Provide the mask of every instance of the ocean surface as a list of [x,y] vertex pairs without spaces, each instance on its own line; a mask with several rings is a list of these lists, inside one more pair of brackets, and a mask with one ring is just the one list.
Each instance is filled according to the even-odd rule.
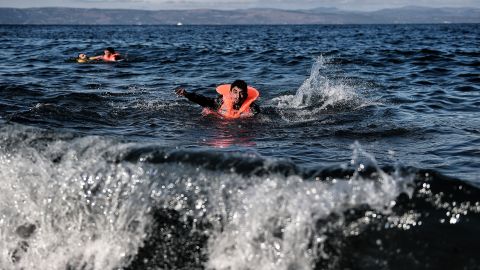
[[[0,269],[130,269],[257,269],[480,269],[480,44],[480,25],[267,26],[0,26]],[[254,118],[231,121],[202,115],[200,107],[173,94],[178,86],[209,96],[215,96],[215,86],[241,79],[260,90],[261,114]],[[110,45],[127,58],[119,63],[76,63],[73,59],[80,53],[99,55]]]

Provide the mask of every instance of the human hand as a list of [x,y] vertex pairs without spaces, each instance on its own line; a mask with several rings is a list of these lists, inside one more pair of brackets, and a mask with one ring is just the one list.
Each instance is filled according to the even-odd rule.
[[184,88],[180,87],[179,87],[175,89],[175,93],[179,96],[185,96],[186,92],[186,90]]

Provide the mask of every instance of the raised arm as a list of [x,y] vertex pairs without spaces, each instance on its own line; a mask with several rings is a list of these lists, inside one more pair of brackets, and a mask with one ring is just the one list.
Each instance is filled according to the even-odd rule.
[[208,108],[214,110],[218,110],[222,104],[222,100],[221,97],[217,98],[212,98],[206,97],[202,95],[190,92],[188,92],[183,88],[178,88],[174,91],[178,96],[182,96],[195,103],[205,108]]

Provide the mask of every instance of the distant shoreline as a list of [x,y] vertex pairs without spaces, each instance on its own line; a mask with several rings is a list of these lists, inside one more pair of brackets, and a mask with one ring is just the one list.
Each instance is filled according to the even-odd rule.
[[135,26],[142,27],[147,26],[151,26],[180,27],[199,27],[203,26],[212,27],[217,27],[230,26],[241,27],[264,26],[280,27],[285,26],[330,26],[376,26],[374,25],[383,26],[399,26],[406,25],[404,26],[413,25],[455,25],[473,25],[480,24],[480,22],[476,22],[472,23],[378,23],[346,24],[213,24],[186,24],[179,26],[172,24],[106,24],[0,24],[0,26],[67,26],[94,26],[105,27],[124,26],[128,26],[130,27]]
[[179,25],[183,26],[192,25],[349,25],[420,24],[473,24],[480,23],[480,8],[441,8],[407,7],[366,12],[319,8],[307,10],[255,9],[223,10],[205,9],[179,10],[149,10],[127,9],[95,9],[50,7],[52,8],[0,8],[0,25],[130,25]]

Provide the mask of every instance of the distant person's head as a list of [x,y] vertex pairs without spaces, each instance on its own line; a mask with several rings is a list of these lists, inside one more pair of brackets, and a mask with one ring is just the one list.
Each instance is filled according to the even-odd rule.
[[233,103],[238,106],[242,104],[248,96],[248,89],[247,84],[245,81],[241,80],[235,80],[231,85],[230,89],[230,93]]
[[107,56],[115,54],[115,50],[111,47],[107,47],[104,51],[104,54]]
[[82,63],[84,63],[88,61],[89,60],[87,55],[82,53],[80,53],[77,58],[77,60],[76,58],[77,62]]

